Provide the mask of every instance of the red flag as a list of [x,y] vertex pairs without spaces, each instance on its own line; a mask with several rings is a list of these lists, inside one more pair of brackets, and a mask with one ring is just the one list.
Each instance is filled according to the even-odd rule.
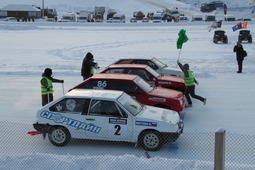
[[243,22],[242,25],[242,29],[246,29],[248,24],[248,22]]

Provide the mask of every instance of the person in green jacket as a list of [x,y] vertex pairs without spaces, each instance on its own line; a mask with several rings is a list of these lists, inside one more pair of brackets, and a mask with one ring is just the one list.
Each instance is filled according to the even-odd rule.
[[177,63],[181,70],[182,70],[183,74],[184,84],[185,82],[186,87],[185,91],[185,95],[187,99],[188,103],[187,107],[192,107],[192,102],[190,96],[193,98],[197,99],[203,102],[204,106],[206,103],[206,98],[204,98],[200,96],[195,94],[195,84],[199,84],[197,80],[195,78],[191,70],[190,69],[188,64],[186,64],[182,65],[179,61],[178,59],[177,62]]
[[40,81],[41,85],[42,104],[42,106],[43,106],[52,101],[53,101],[53,92],[54,94],[53,86],[53,82],[60,83],[64,83],[64,80],[62,80],[56,79],[52,77],[52,69],[48,68],[47,67],[44,71],[44,74],[43,72],[42,77]]

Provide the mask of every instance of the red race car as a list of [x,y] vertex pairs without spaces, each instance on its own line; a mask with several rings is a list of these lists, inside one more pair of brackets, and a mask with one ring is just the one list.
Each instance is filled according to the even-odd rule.
[[150,66],[141,64],[113,64],[115,65],[111,65],[101,72],[102,73],[109,73],[114,74],[112,73],[125,74],[133,74],[138,75],[146,81],[151,85],[154,86],[163,87],[184,92],[186,87],[184,83],[184,82],[183,78],[175,76],[165,75],[161,75],[151,68]]
[[141,103],[147,105],[170,109],[175,111],[180,114],[186,106],[186,99],[182,93],[178,91],[164,88],[160,87],[152,87],[145,81],[140,77],[136,75],[120,74],[95,74],[95,75],[84,81],[78,85],[69,90],[70,91],[74,89],[103,89],[116,90],[120,90],[125,92],[134,98]]

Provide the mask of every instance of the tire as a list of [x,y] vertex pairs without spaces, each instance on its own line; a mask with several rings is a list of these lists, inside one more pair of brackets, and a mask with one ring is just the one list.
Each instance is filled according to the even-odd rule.
[[216,38],[214,38],[213,41],[216,45],[218,43],[218,39]]
[[68,144],[71,138],[71,136],[69,132],[66,128],[62,127],[57,127],[53,128],[50,132],[48,136],[49,136],[49,139],[52,144],[56,146],[64,146]]
[[228,42],[228,38],[226,37],[225,36],[223,41],[226,45]]
[[159,132],[153,131],[146,131],[142,133],[139,139],[139,143],[145,150],[150,151],[155,151],[159,150],[162,146],[163,142],[162,138]]
[[238,40],[239,41],[237,42],[242,43],[242,39],[239,35]]
[[252,43],[252,37],[249,37],[248,42],[251,43]]

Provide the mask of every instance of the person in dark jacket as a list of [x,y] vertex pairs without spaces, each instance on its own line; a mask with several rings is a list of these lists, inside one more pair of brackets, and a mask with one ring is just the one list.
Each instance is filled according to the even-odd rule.
[[189,68],[189,65],[187,64],[182,65],[179,61],[178,59],[177,62],[177,63],[180,68],[183,72],[183,76],[182,76],[184,80],[184,82],[186,86],[185,93],[185,95],[187,99],[188,103],[187,107],[192,107],[192,102],[190,96],[203,102],[204,106],[206,103],[206,98],[204,98],[200,96],[195,94],[195,84],[199,84],[197,80],[195,78],[192,72]]
[[242,73],[242,66],[245,55],[244,57],[244,50],[242,45],[238,42],[237,43],[234,47],[233,52],[236,52],[236,58],[238,65],[238,69],[237,73]]
[[97,63],[95,62],[94,61],[94,56],[89,52],[88,52],[83,60],[81,70],[81,76],[83,76],[83,80],[85,80],[90,77],[94,74],[94,68],[99,68]]
[[44,74],[43,72],[42,77],[40,81],[41,85],[42,102],[42,106],[43,106],[52,101],[53,101],[53,92],[54,94],[53,86],[53,82],[60,83],[64,83],[64,80],[54,79],[52,76],[52,69],[48,68],[47,67],[44,71]]

